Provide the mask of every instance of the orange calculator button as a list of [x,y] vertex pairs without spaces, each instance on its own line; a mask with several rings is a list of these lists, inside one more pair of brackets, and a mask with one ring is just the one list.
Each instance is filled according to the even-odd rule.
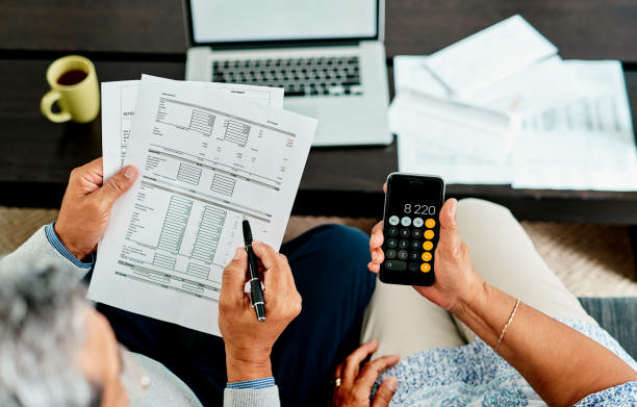
[[427,262],[431,261],[432,257],[432,254],[429,252],[424,252],[421,257],[423,261]]
[[433,239],[434,235],[434,231],[432,230],[426,230],[424,233],[424,237],[429,240]]
[[423,263],[422,265],[421,263],[420,270],[424,273],[428,273],[431,269],[431,265],[427,263]]
[[425,221],[425,225],[426,227],[431,229],[431,228],[435,227],[436,223],[435,219],[429,218]]
[[422,246],[424,250],[429,251],[433,248],[433,243],[430,241],[425,241]]

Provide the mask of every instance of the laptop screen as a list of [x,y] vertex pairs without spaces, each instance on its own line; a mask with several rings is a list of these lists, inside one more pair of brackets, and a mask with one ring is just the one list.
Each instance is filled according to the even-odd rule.
[[190,4],[192,37],[195,43],[226,43],[305,40],[376,38],[378,28],[378,0],[204,0],[189,0]]

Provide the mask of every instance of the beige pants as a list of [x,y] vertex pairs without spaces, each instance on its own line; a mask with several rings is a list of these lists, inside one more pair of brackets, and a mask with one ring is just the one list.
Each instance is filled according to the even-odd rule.
[[[585,311],[574,296],[566,288],[540,257],[526,233],[508,209],[499,205],[476,199],[466,199],[458,202],[457,213],[460,237],[468,246],[475,268],[485,281],[494,286],[551,316],[576,319],[597,323]],[[473,340],[476,335],[448,312],[434,305],[409,286],[389,285],[379,281],[366,313],[361,338],[363,342],[375,338],[379,339],[380,345],[376,355],[399,354],[402,358],[428,349],[461,346]]]

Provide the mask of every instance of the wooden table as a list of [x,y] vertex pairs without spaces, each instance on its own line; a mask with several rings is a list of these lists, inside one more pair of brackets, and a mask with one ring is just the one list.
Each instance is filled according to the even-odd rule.
[[[170,78],[183,79],[186,45],[181,1],[177,0],[111,0],[107,2],[79,0],[54,1],[46,0],[4,0],[0,9],[0,205],[58,207],[70,169],[101,155],[101,125],[99,119],[89,125],[49,123],[39,112],[39,100],[47,90],[44,74],[50,62],[61,55],[79,53],[93,59],[101,81],[138,78],[142,72]],[[563,58],[598,59],[618,59],[623,60],[632,110],[637,112],[637,49],[634,45],[637,23],[637,5],[631,0],[536,0],[531,2],[522,0],[480,1],[475,0],[387,0],[386,21],[386,42],[390,80],[392,84],[391,56],[402,54],[428,54],[513,14],[520,13],[559,47]],[[311,152],[294,208],[296,214],[326,214],[356,216],[382,216],[383,197],[381,187],[386,175],[397,168],[396,143],[386,147],[344,148],[316,148]],[[472,185],[449,185],[448,195],[457,197],[476,196],[507,205],[521,219],[601,223],[637,224],[637,193],[515,190],[507,186]]]

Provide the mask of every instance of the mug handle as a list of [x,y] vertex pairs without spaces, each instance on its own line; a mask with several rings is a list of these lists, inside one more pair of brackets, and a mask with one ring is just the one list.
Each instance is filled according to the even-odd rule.
[[42,98],[40,107],[42,114],[48,118],[51,121],[55,123],[62,123],[71,120],[71,113],[63,111],[57,113],[52,112],[52,107],[55,102],[61,98],[61,93],[56,90],[50,90]]

